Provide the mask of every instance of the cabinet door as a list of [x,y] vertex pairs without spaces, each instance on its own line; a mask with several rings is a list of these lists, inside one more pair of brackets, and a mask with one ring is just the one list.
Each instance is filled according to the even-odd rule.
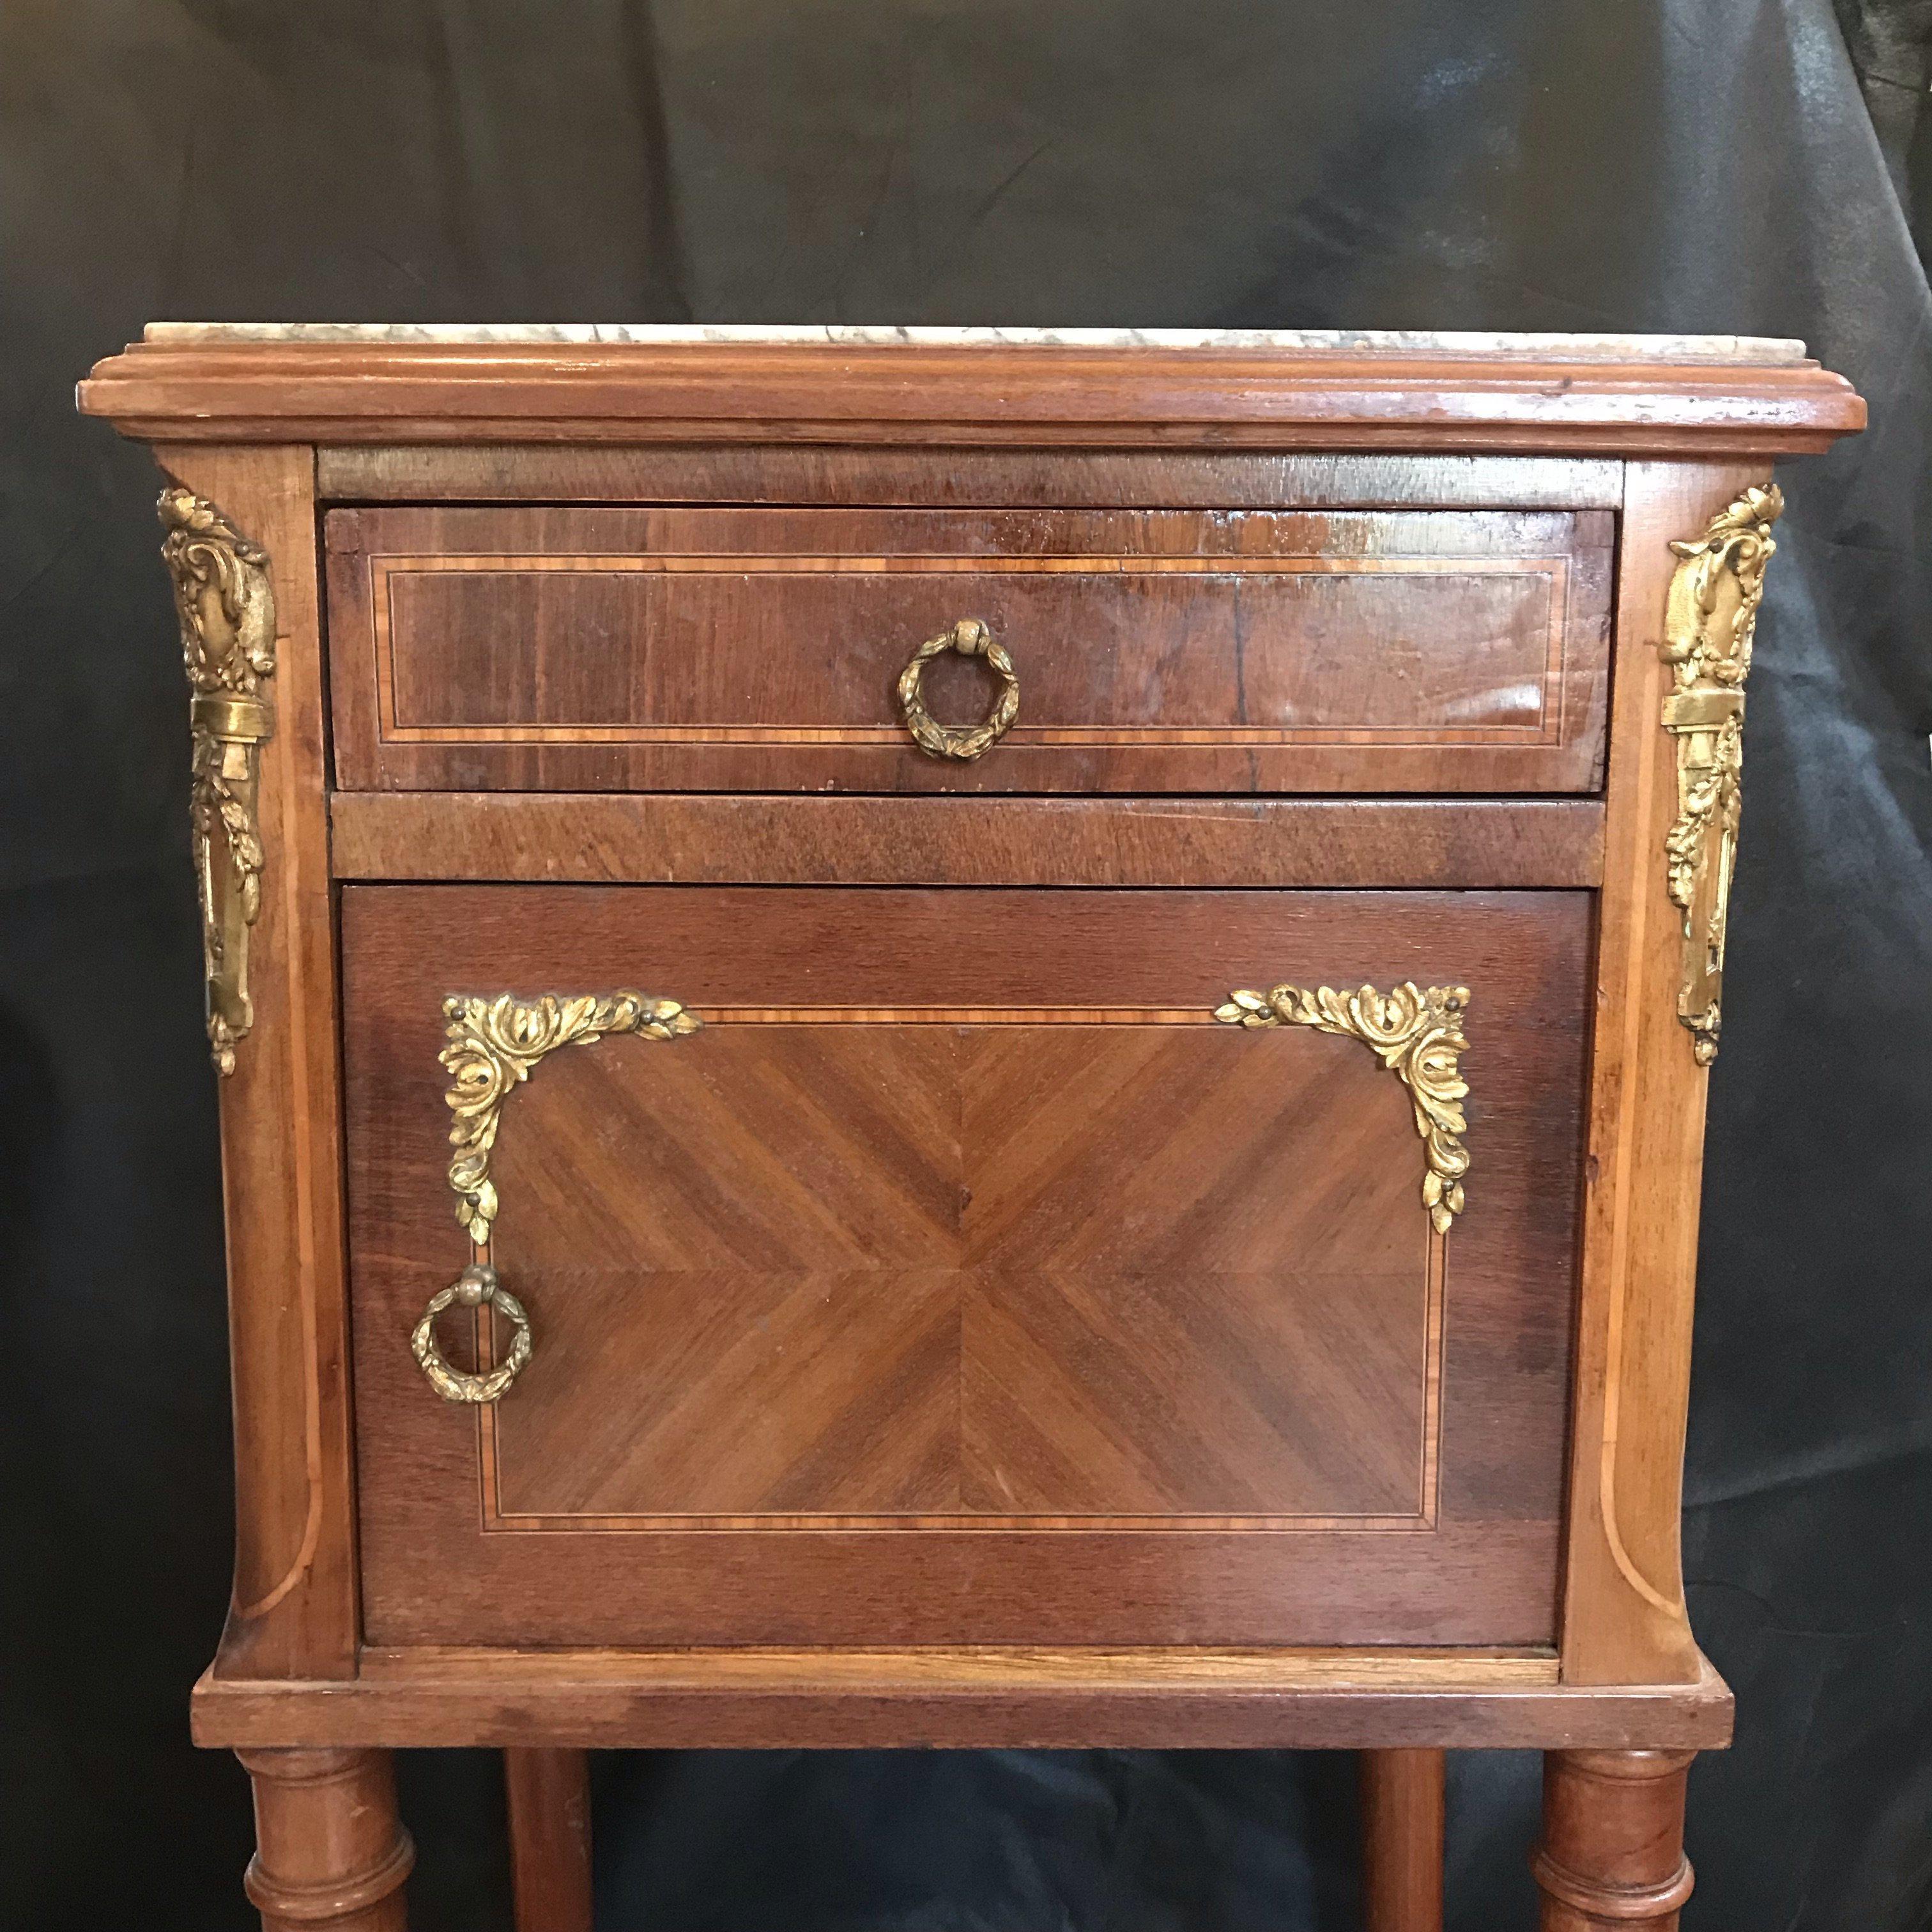
[[[343,907],[356,1364],[366,1629],[374,1642],[614,1644],[1546,1644],[1552,1640],[1576,1233],[1589,899],[1581,892],[1125,892],[381,886],[346,888]],[[447,1401],[418,1369],[410,1336],[430,1298],[470,1262],[487,1262],[526,1313],[530,1356],[494,1401]],[[457,1376],[505,1365],[516,1330],[496,1310],[454,1307],[434,1332]]]

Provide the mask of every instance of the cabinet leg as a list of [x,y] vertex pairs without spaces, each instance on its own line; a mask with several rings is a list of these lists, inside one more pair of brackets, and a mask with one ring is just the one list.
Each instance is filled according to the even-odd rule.
[[1442,1932],[1443,1905],[1444,1754],[1441,1750],[1411,1749],[1365,1750],[1358,1754],[1360,1778],[1365,1932]]
[[415,1859],[414,1846],[398,1820],[393,1762],[388,1751],[332,1748],[244,1749],[237,1754],[252,1778],[258,1847],[244,1876],[247,1894],[261,1914],[265,1932],[406,1932],[406,1909],[402,1887]]
[[1681,1906],[1690,1893],[1694,1878],[1682,1848],[1685,1786],[1692,1751],[1634,1750],[1561,1750],[1545,1754],[1543,1839],[1532,1865],[1542,1897],[1542,1932],[1677,1931]]
[[504,1750],[516,1932],[591,1932],[592,1923],[589,1776],[587,1754],[574,1749],[518,1748]]

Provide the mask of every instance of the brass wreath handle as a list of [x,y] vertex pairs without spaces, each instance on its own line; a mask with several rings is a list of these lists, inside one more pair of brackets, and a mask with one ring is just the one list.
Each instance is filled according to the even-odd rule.
[[[1018,682],[1011,658],[1004,647],[992,640],[988,627],[980,620],[966,619],[956,622],[949,631],[921,644],[900,675],[896,693],[906,727],[920,748],[932,756],[964,761],[979,758],[1010,728],[1017,718],[1019,704]],[[983,723],[971,728],[950,728],[934,720],[924,704],[921,686],[925,668],[932,660],[950,649],[965,656],[982,656],[1001,682],[1002,690],[992,712]]]
[[[474,1404],[495,1402],[505,1393],[532,1357],[532,1334],[524,1306],[500,1282],[495,1270],[484,1265],[466,1267],[454,1282],[434,1296],[411,1336],[411,1348],[418,1364],[437,1394],[448,1402]],[[514,1334],[505,1360],[485,1376],[467,1375],[453,1370],[440,1352],[434,1330],[436,1318],[452,1306],[472,1308],[490,1304],[513,1324]]]

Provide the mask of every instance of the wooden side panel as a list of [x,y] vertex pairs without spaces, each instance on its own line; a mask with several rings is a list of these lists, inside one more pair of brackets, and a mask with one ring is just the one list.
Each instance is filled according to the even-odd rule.
[[1608,791],[1589,1121],[1587,1199],[1563,1643],[1565,1680],[1582,1683],[1690,1681],[1700,1666],[1683,1598],[1679,1517],[1708,1073],[1694,1061],[1692,1036],[1676,1018],[1682,918],[1666,892],[1665,837],[1677,808],[1673,750],[1660,716],[1670,676],[1659,656],[1673,539],[1694,537],[1742,487],[1765,479],[1762,468],[1641,463],[1629,466],[1620,560],[1615,715]]
[[[338,778],[344,787],[1034,791],[1592,789],[1600,772],[1611,530],[1608,514],[1562,512],[1376,513],[630,509],[338,509],[328,518]],[[1019,719],[1004,738],[970,764],[928,757],[906,731],[894,686],[917,646],[969,617],[983,621],[1018,668]],[[926,670],[925,702],[941,720],[972,722],[991,709],[994,684],[986,667],[947,653]]]
[[355,1550],[340,1154],[341,1140],[336,979],[326,807],[326,739],[312,454],[307,448],[166,447],[157,456],[171,478],[218,506],[244,536],[267,552],[277,612],[276,670],[267,685],[275,711],[274,734],[260,748],[260,824],[264,857],[260,915],[250,935],[254,1029],[237,1044],[236,1072],[220,1084],[238,1480],[236,1586],[220,1668],[250,1676],[346,1676],[352,1673],[356,1635]]
[[[344,890],[351,1164],[368,1603],[372,1635],[392,1642],[1547,1642],[1551,1636],[1570,1320],[1588,899],[1580,893],[1002,892],[740,889],[394,886]],[[502,1205],[490,1256],[531,1306],[538,1355],[493,1416],[440,1403],[409,1356],[409,1330],[466,1256],[446,1177],[441,1000],[449,992],[606,991],[630,983],[686,1001],[707,1024],[688,1040],[612,1040],[551,1054],[508,1099],[494,1158]],[[1402,1088],[1358,1040],[1216,1027],[1210,1015],[1234,987],[1286,979],[1347,986],[1414,980],[1472,988],[1471,1203],[1445,1241],[1431,1242],[1420,1196],[1424,1156]]]

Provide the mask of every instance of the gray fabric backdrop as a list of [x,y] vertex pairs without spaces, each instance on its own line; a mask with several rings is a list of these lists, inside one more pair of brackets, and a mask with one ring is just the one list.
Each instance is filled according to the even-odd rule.
[[[1705,1643],[1740,1694],[1738,1745],[1694,1775],[1691,1932],[1904,1932],[1932,1923],[1932,972],[1926,561],[1928,296],[1908,216],[1929,204],[1924,1],[1754,0],[14,0],[0,16],[3,844],[0,844],[0,1598],[7,1616],[0,1922],[23,1931],[244,1926],[245,1784],[232,1763],[187,1747],[184,1695],[214,1642],[225,1595],[229,1486],[214,1094],[201,1043],[180,675],[143,455],[70,414],[71,381],[152,318],[772,320],[1735,331],[1802,336],[1870,398],[1873,428],[1826,460],[1793,464],[1754,684],[1745,830],[1712,1126],[1687,1526],[1694,1608]],[[716,1756],[694,1753],[600,1766],[600,1884],[610,1926],[688,1932],[734,1928],[1276,1928],[1354,1922],[1347,1763],[1260,1754]],[[503,1924],[500,1802],[490,1760],[452,1754],[406,1766],[406,1801],[422,1842],[419,1928]],[[1528,1927],[1535,1765],[1508,1756],[1459,1760],[1453,1789],[1452,1918],[1458,1928]]]

